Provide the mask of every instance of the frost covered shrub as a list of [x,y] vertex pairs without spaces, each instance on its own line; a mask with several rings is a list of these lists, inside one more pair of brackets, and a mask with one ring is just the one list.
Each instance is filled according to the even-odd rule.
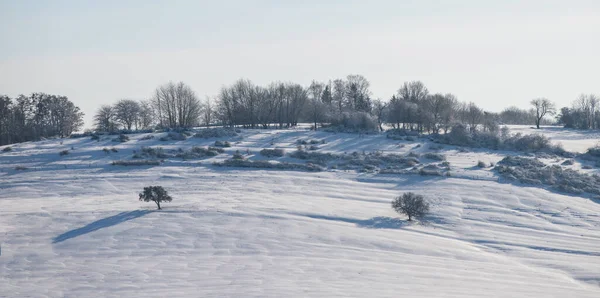
[[111,150],[111,152],[117,153],[118,151],[118,149],[113,147],[114,148],[109,149]]
[[8,146],[4,148],[3,147],[2,152],[11,152],[13,150],[12,147]]
[[325,144],[325,140],[314,140],[316,139],[308,140],[300,139],[295,142],[299,145],[312,145],[321,144]]
[[28,170],[28,168],[24,166],[17,166],[16,165],[15,170],[20,171]]
[[419,219],[424,217],[429,211],[429,205],[424,199],[422,195],[415,194],[411,192],[408,192],[399,197],[395,198],[392,202],[392,207],[397,213],[408,215],[408,221],[412,221],[412,217]]
[[369,114],[365,112],[345,112],[340,115],[333,116],[330,121],[330,125],[323,130],[333,132],[347,132],[351,133],[364,132],[375,132],[379,130],[379,127],[376,119],[375,119]]
[[109,154],[110,152],[111,151],[107,148],[103,148],[102,150],[105,154]]
[[219,141],[215,141],[214,146],[219,147],[231,147],[231,146],[230,142],[226,141],[221,141],[217,140]]
[[60,151],[59,154],[60,156],[64,156],[69,154],[69,150],[62,150],[64,151]]
[[153,135],[147,135],[143,137],[139,140],[151,140],[155,138],[155,136]]
[[160,165],[160,162],[156,160],[117,160],[119,161],[114,161],[110,164],[117,166],[156,166]]
[[505,140],[505,147],[509,148],[513,148],[518,151],[538,151],[550,148],[550,142],[548,138],[542,135],[538,134],[534,134],[526,135],[516,134],[516,135]]
[[406,155],[409,157],[420,158],[420,154],[414,152],[410,152]]
[[594,157],[600,158],[600,145],[596,145],[595,147],[590,148],[587,150],[587,154]]
[[239,130],[230,128],[205,128],[197,132],[194,136],[196,138],[203,138],[224,137],[231,137],[238,136],[238,133],[242,131]]
[[572,165],[574,164],[574,160],[570,159],[566,160],[560,165],[564,165],[567,166]]
[[436,165],[428,165],[420,169],[419,170],[419,175],[426,176],[442,176],[443,174],[443,170],[445,169],[442,169]]
[[414,137],[418,137],[419,133],[416,131],[412,131],[404,129],[391,129],[386,131],[386,138],[394,140],[404,140],[406,136],[407,137],[411,137],[414,141]]
[[481,168],[485,168],[488,166],[484,163],[486,162],[480,161],[479,162],[478,160],[477,167]]
[[324,169],[312,163],[301,164],[293,163],[272,163],[268,161],[253,161],[242,159],[229,159],[222,162],[217,162],[213,165],[224,167],[234,167],[253,168],[270,169],[293,170],[302,170],[306,171],[315,172],[321,171]]
[[168,133],[167,138],[174,141],[182,141],[187,139],[186,135],[182,133],[172,131]]
[[445,155],[437,153],[433,153],[429,152],[431,153],[426,153],[422,156],[425,158],[438,161],[442,161],[446,160],[446,159]]
[[260,154],[267,157],[280,157],[284,156],[286,150],[278,148],[274,149],[265,149],[267,148],[260,150]]
[[209,145],[208,150],[210,151],[214,151],[221,154],[222,153],[226,152],[225,151],[224,149],[215,147],[210,147]]
[[438,151],[443,149],[444,147],[443,145],[439,144],[431,144],[429,147],[430,150]]
[[156,148],[150,147],[141,147],[140,155],[147,157],[160,158],[165,158],[170,157],[163,149],[162,147],[154,147]]
[[233,154],[232,159],[235,160],[245,160],[245,157],[241,154],[239,150],[238,150]]
[[396,154],[383,154],[380,152],[374,152],[376,153],[362,154],[355,153],[348,155],[341,156],[342,161],[341,166],[347,169],[358,169],[364,172],[372,172],[380,168],[381,168],[390,173],[400,169],[405,169],[419,164],[418,158],[408,157]]
[[444,135],[440,135],[442,139],[446,143],[451,145],[466,146],[471,146],[471,138],[469,133],[466,127],[460,123],[456,125],[452,126],[450,132]]
[[224,150],[219,148],[211,147],[206,148],[202,147],[195,146],[190,149],[190,151],[185,151],[180,149],[175,156],[176,157],[186,159],[202,158],[209,157],[217,156],[219,154],[224,152]]
[[125,142],[129,141],[129,136],[128,136],[124,134],[120,134],[118,137],[113,139],[112,141],[117,142]]
[[100,140],[100,136],[96,134],[92,134],[91,136],[91,140],[99,141]]
[[577,194],[583,193],[600,194],[600,176],[596,175],[590,175],[569,169],[564,169],[560,166],[556,165],[548,166],[536,159],[520,157],[506,157],[496,165],[495,170],[506,179],[518,181],[527,184],[541,184],[550,186],[561,191]]
[[324,165],[328,162],[340,158],[340,156],[334,154],[328,153],[314,152],[310,152],[300,149],[289,154],[290,157],[304,160],[308,160],[312,162],[320,165]]

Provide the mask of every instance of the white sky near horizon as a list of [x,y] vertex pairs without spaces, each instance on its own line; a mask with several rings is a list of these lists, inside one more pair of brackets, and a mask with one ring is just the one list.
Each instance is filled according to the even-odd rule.
[[298,1],[273,0],[237,1],[128,1],[0,0],[0,94],[14,96],[36,92],[66,95],[85,112],[86,127],[90,127],[93,114],[100,105],[112,103],[122,98],[141,99],[149,98],[156,87],[169,81],[183,81],[192,87],[201,98],[216,95],[221,87],[245,77],[257,84],[267,84],[272,81],[292,81],[307,85],[313,80],[325,81],[360,73],[370,81],[374,98],[388,99],[405,81],[422,80],[431,92],[454,93],[461,101],[472,101],[491,112],[513,105],[526,109],[531,98],[546,97],[562,106],[567,106],[581,93],[600,93],[600,1],[507,0],[403,1],[314,0]]

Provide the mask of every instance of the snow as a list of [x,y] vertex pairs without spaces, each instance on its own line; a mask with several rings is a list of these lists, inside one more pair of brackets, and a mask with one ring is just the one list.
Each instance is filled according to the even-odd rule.
[[[265,159],[256,153],[263,148],[284,148],[289,152],[296,148],[298,139],[327,140],[318,150],[337,153],[381,150],[386,153],[430,152],[426,142],[391,141],[382,135],[364,136],[293,130],[244,130],[241,137],[223,138],[234,145],[223,154],[206,160],[168,160],[160,166],[120,167],[109,165],[112,160],[129,158],[142,145],[176,149],[212,145],[216,139],[161,142],[156,139],[140,141],[143,135],[135,135],[126,143],[80,139],[50,140],[12,145],[14,151],[0,154],[0,241],[0,296],[18,297],[468,297],[600,297],[600,204],[592,199],[555,193],[544,188],[498,183],[490,170],[475,168],[477,161],[496,162],[508,153],[479,150],[463,153],[448,145],[440,151],[452,164],[453,177],[369,174],[338,170],[313,173],[294,171],[223,168],[210,165],[236,152],[249,150],[251,159]],[[391,199],[407,191],[423,194],[431,204],[431,213],[424,221],[411,223],[391,210]],[[163,185],[175,199],[157,212],[154,204],[137,201],[137,194],[147,185]],[[563,131],[543,130],[553,139],[565,140]],[[102,153],[103,147],[120,149],[118,153]],[[70,154],[61,158],[57,152],[73,147]],[[13,169],[19,165],[30,168],[24,172]],[[581,143],[593,142],[582,135]]]

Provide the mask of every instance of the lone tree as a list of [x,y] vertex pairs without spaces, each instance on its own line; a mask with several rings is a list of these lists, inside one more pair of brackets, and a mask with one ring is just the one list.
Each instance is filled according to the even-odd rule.
[[160,202],[172,202],[172,197],[168,195],[166,190],[161,186],[147,186],[149,187],[144,187],[143,192],[139,194],[139,200],[145,202],[154,201],[157,205],[159,210],[161,209]]
[[392,202],[392,208],[397,212],[408,216],[408,221],[411,221],[413,217],[418,218],[422,218],[429,210],[429,203],[425,202],[423,196],[419,195],[409,192],[410,193],[405,193],[400,197],[395,198]]
[[549,115],[554,115],[556,111],[555,105],[549,100],[545,98],[540,98],[536,99],[532,99],[531,104],[534,108],[533,111],[535,114],[536,126],[538,130],[540,127],[540,123],[544,116]]

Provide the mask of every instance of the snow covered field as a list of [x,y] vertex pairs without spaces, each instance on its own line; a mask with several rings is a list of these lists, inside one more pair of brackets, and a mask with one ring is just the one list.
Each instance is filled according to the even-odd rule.
[[[265,158],[252,155],[263,148],[283,147],[292,152],[298,139],[325,139],[319,150],[334,153],[381,150],[385,153],[427,152],[430,144],[388,140],[384,135],[364,136],[295,130],[247,130],[241,137],[219,138],[233,142],[224,154],[205,160],[168,160],[159,166],[127,167],[110,166],[112,160],[131,158],[132,151],[148,145],[174,149],[213,145],[215,138],[164,142],[140,139],[145,135],[136,135],[127,143],[81,139],[52,140],[14,145],[12,152],[0,153],[0,297],[338,297],[600,297],[600,202],[583,197],[562,195],[542,188],[498,183],[489,169],[474,168],[477,161],[496,162],[508,153],[476,150],[462,154],[450,146],[441,150],[453,166],[454,177],[425,177],[410,175],[386,175],[337,170],[313,173],[294,171],[221,168],[211,164],[229,157],[237,150],[250,151],[252,159]],[[431,202],[431,213],[424,221],[411,223],[391,210],[390,201],[408,190],[422,194]],[[544,128],[543,132],[573,151],[594,146],[597,136]],[[137,193],[147,185],[163,185],[175,199],[156,212],[154,203],[138,202]],[[103,153],[103,147],[118,148],[119,153]],[[70,154],[59,158],[58,152],[71,149]],[[17,165],[29,170],[14,170]]]

